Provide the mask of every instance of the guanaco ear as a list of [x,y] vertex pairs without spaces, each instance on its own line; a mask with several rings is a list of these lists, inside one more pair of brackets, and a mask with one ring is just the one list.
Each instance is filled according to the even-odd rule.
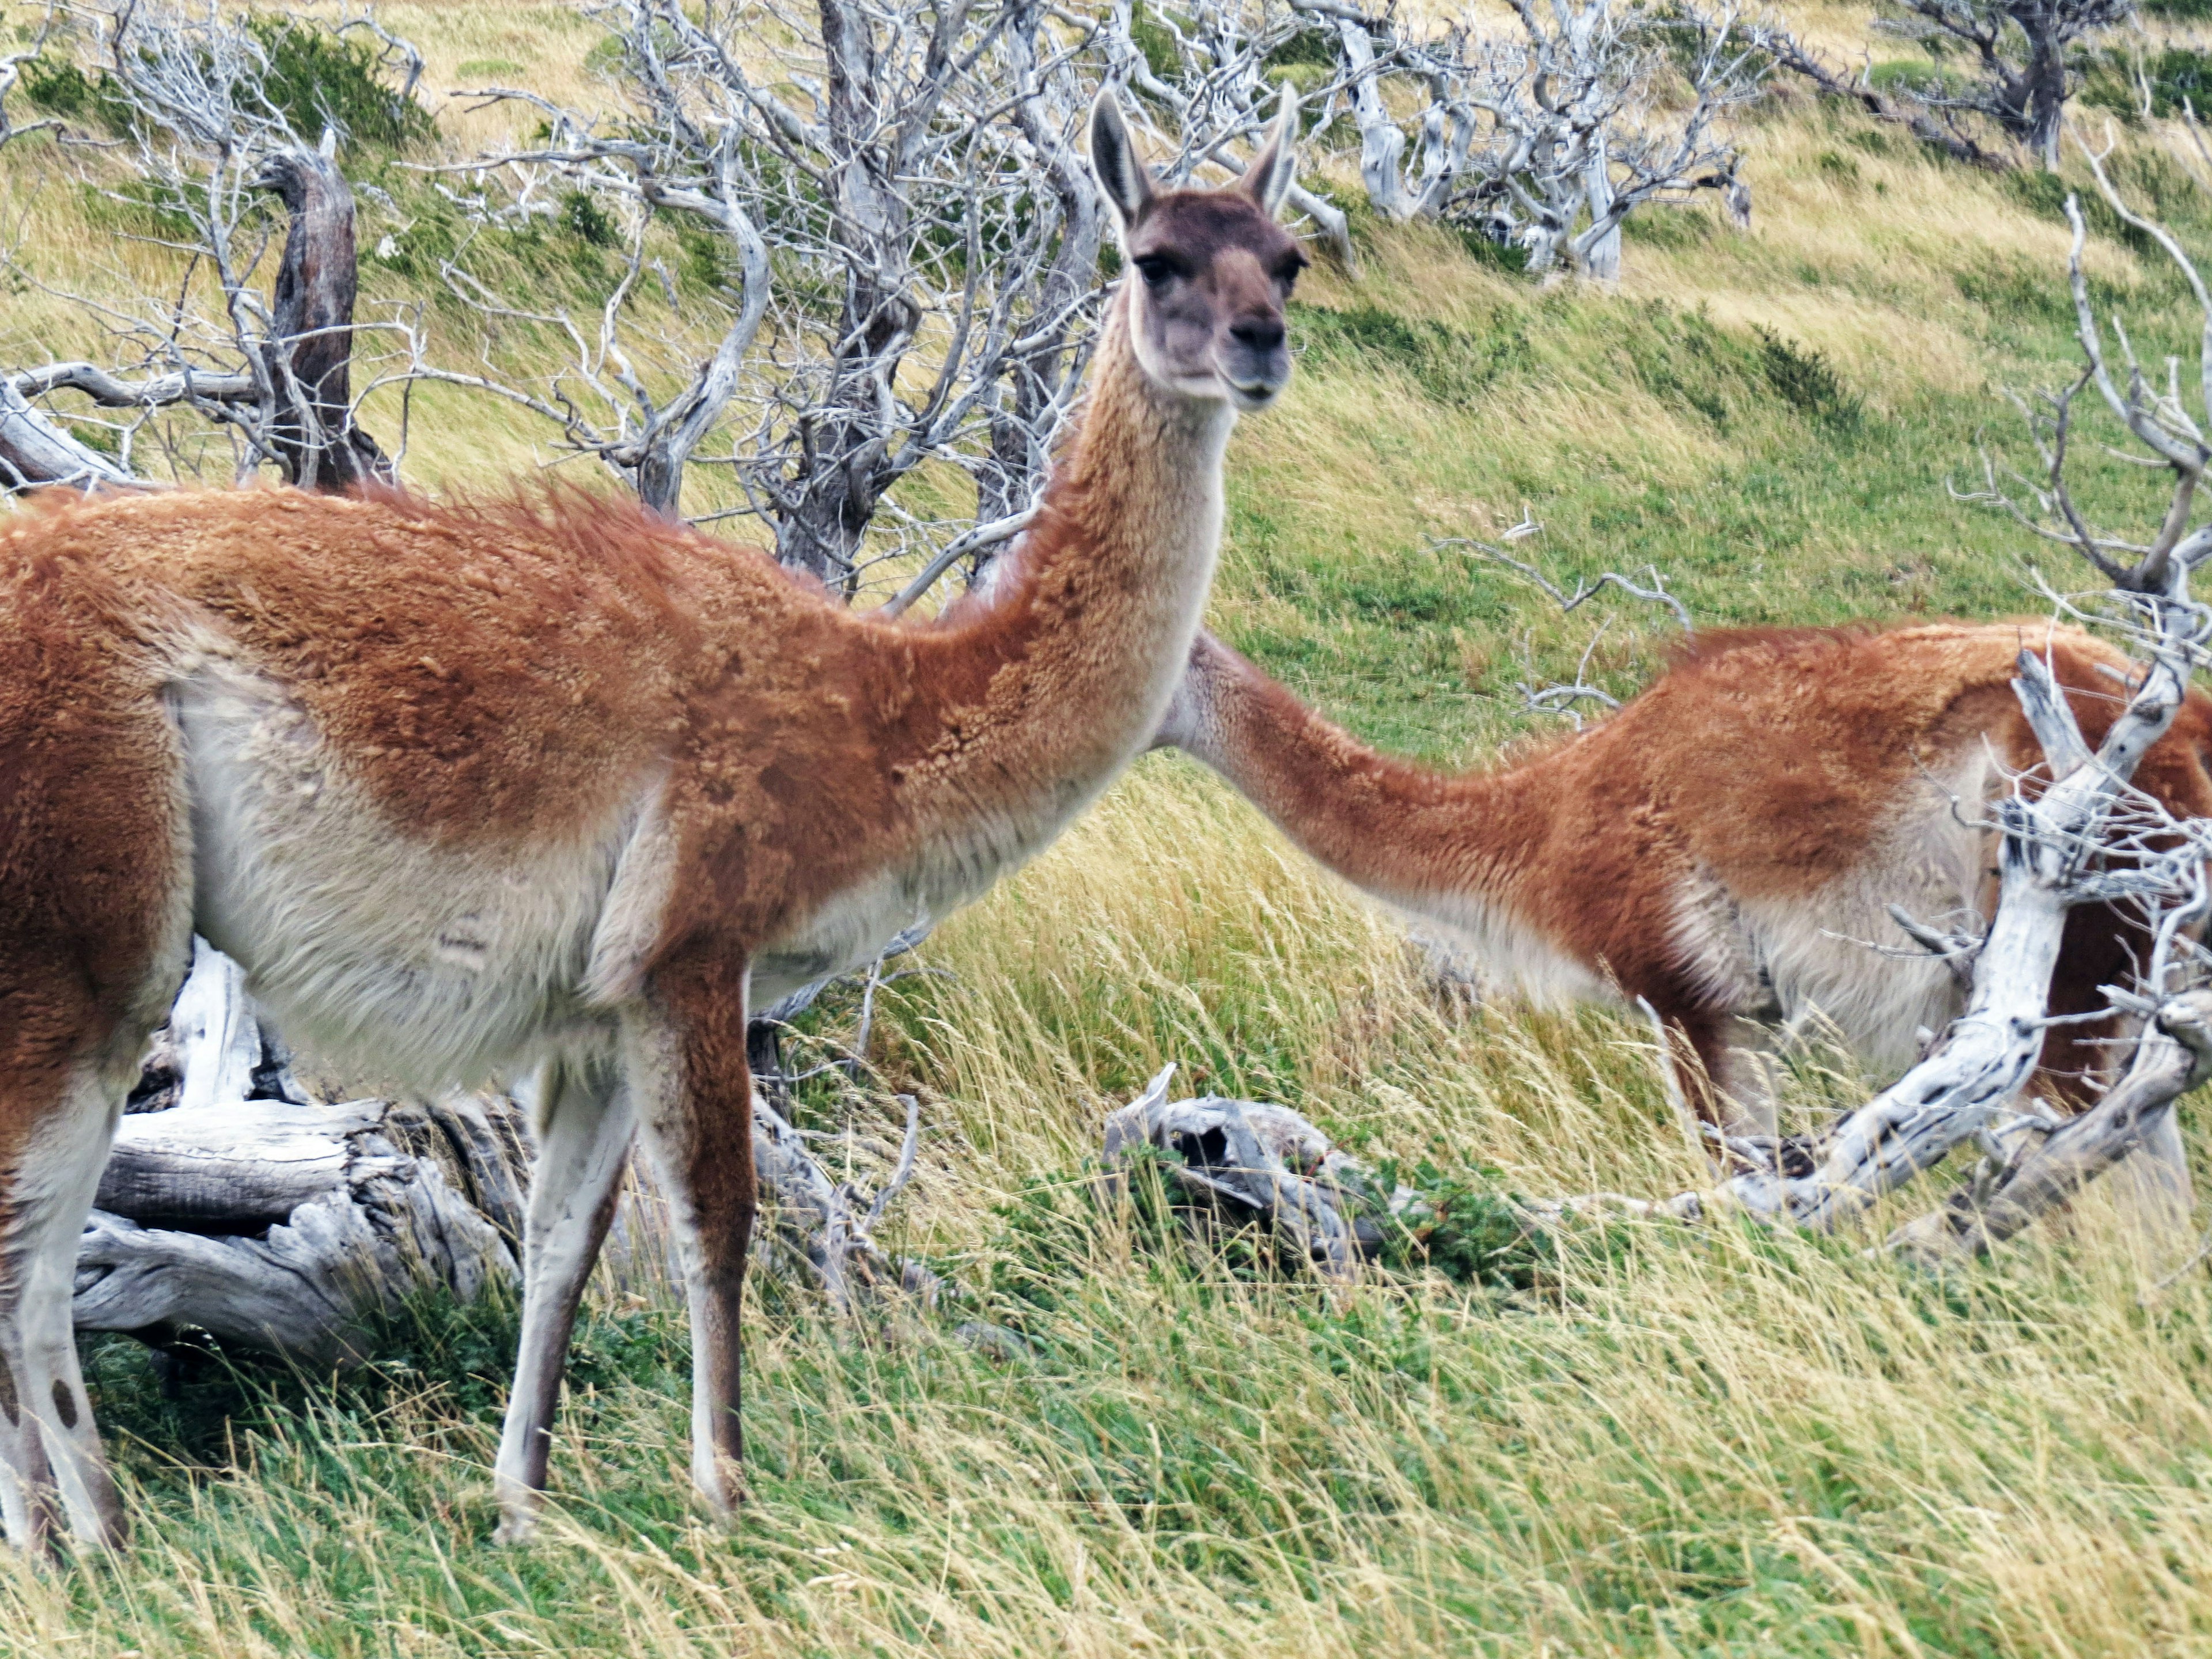
[[1295,88],[1286,83],[1283,88],[1279,112],[1265,146],[1251,162],[1238,185],[1272,217],[1279,214],[1294,181],[1298,98]]
[[1111,87],[1100,90],[1091,112],[1090,150],[1093,171],[1106,197],[1112,203],[1124,227],[1133,226],[1153,198],[1156,190],[1150,170],[1138,154]]

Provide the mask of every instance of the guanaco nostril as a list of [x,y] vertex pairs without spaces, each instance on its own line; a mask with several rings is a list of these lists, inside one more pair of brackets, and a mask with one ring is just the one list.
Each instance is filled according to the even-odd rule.
[[1284,343],[1285,334],[1284,324],[1279,319],[1255,318],[1243,319],[1232,325],[1230,330],[1231,336],[1245,347],[1256,351],[1273,350]]

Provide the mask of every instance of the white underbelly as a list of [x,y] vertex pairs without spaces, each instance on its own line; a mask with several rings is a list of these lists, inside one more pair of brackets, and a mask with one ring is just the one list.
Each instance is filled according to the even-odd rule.
[[341,769],[309,717],[272,682],[222,661],[198,670],[171,693],[186,754],[192,802],[196,929],[246,967],[252,988],[290,1042],[360,1076],[408,1082],[427,1089],[473,1081],[556,1043],[598,1040],[605,1018],[587,1006],[581,988],[594,935],[630,825],[613,821],[564,845],[443,848],[406,833]]
[[[1943,931],[1972,933],[1981,925],[1975,904],[1982,855],[1982,831],[1971,819],[1981,790],[1981,769],[1973,756],[1948,789],[1922,781],[1863,865],[1798,899],[1747,902],[1741,907],[1741,924],[1764,969],[1772,1002],[1786,1024],[1812,1030],[1825,1025],[1878,1076],[1894,1077],[1919,1054],[1921,1030],[1942,1030],[1963,1007],[1964,994],[1947,963],[1914,947],[1889,913],[1894,904],[1917,921]],[[1954,810],[1954,796],[1969,804]]]

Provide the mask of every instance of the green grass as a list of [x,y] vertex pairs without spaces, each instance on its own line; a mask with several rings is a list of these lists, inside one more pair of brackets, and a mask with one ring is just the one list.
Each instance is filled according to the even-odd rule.
[[[1152,757],[1027,872],[941,929],[878,1001],[866,1071],[809,1085],[799,1109],[867,1177],[908,1089],[924,1101],[924,1158],[884,1236],[963,1287],[939,1310],[846,1328],[790,1286],[756,1282],[747,1363],[752,1501],[731,1528],[708,1526],[686,1500],[687,1334],[648,1237],[633,1237],[589,1297],[556,1431],[554,1519],[532,1549],[492,1548],[489,1470],[513,1338],[511,1306],[411,1309],[361,1372],[325,1377],[211,1353],[164,1395],[143,1349],[107,1339],[89,1354],[96,1404],[137,1528],[120,1558],[40,1571],[0,1561],[0,1655],[282,1656],[817,1654],[2091,1655],[2212,1650],[2212,1304],[2202,1274],[2158,1292],[2100,1198],[1985,1267],[1937,1285],[1863,1255],[1864,1243],[1645,1224],[1526,1234],[1501,1206],[1510,1193],[1673,1192],[1704,1181],[1662,1097],[1644,1033],[1607,1015],[1474,1008],[1432,990],[1396,923],[1350,896],[1188,762]],[[1471,763],[1534,728],[1514,682],[1567,673],[1605,622],[1592,672],[1624,695],[1656,672],[1672,623],[1611,595],[1567,618],[1520,577],[1449,543],[1541,522],[1511,550],[1564,581],[1656,565],[1705,627],[2029,610],[2028,564],[2070,574],[2004,515],[1954,496],[2026,453],[2003,396],[2071,377],[2062,180],[1984,178],[1802,102],[1750,129],[1759,230],[1743,236],[1701,204],[1632,221],[1620,290],[1540,285],[1454,234],[1359,216],[1364,276],[1316,270],[1292,318],[1299,380],[1234,441],[1216,627],[1324,709],[1390,748]],[[1443,1211],[1358,1287],[1333,1292],[1289,1273],[1249,1236],[1194,1228],[1151,1196],[1102,1206],[1091,1188],[1099,1117],[1171,1060],[1182,1086],[1285,1101],[1433,1194]],[[433,88],[501,78],[589,95],[591,33],[559,9],[395,6],[388,20],[426,45]],[[53,183],[34,141],[0,155],[42,277],[167,292],[168,268],[111,234],[159,205],[87,202]],[[416,296],[462,235],[459,218],[388,153],[348,164],[392,198],[363,205],[364,288],[378,301]],[[504,408],[428,387],[416,393],[410,471],[422,484],[484,484],[544,460],[545,434]],[[2152,361],[2194,348],[2188,298],[2139,237],[2093,203],[2089,281]],[[580,305],[606,273],[608,225],[579,208],[475,249],[502,280]],[[2212,216],[2152,125],[2124,134],[2119,176],[2201,248],[2212,249]],[[550,340],[440,304],[428,321],[447,355],[543,368]],[[1817,1051],[1793,1068],[1785,1103],[1796,1115],[1862,1097],[1871,1080]],[[693,325],[721,275],[718,249],[671,228],[664,253]],[[65,314],[27,289],[0,311],[0,347],[16,357],[68,336]],[[2107,465],[2083,486],[2094,513],[2141,523],[2140,479]],[[836,993],[806,1021],[805,1054],[851,1038],[858,998]],[[958,480],[927,469],[909,504],[957,512]],[[991,1358],[957,1337],[968,1322],[1016,1333]],[[674,373],[700,341],[678,331],[648,373]],[[494,118],[442,106],[449,135]]]

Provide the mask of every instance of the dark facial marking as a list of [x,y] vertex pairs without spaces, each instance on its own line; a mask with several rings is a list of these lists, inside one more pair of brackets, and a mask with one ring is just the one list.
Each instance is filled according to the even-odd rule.
[[58,1377],[53,1382],[52,1394],[55,1410],[64,1430],[74,1430],[78,1421],[77,1406],[73,1395],[64,1380]]
[[1142,271],[1148,258],[1164,258],[1185,275],[1206,266],[1224,252],[1237,247],[1252,252],[1263,268],[1281,280],[1281,270],[1301,269],[1307,261],[1298,241],[1240,191],[1176,191],[1156,197],[1129,235],[1132,261]]

